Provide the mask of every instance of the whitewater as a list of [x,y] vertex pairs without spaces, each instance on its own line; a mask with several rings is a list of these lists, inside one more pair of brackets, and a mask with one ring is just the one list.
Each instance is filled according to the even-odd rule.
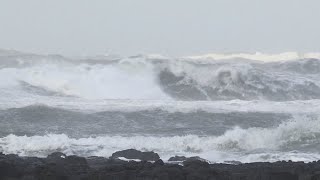
[[237,161],[246,162],[289,160],[309,162],[320,159],[320,53],[301,53],[289,52],[277,54],[250,53],[228,54],[209,54],[200,56],[168,57],[157,55],[140,55],[128,57],[113,56],[69,57],[58,55],[41,55],[8,50],[0,50],[0,152],[17,154],[23,156],[36,156],[43,157],[55,151],[60,151],[68,155],[95,156],[109,157],[113,152],[130,148],[156,152],[165,160],[174,155],[199,156],[213,162]]

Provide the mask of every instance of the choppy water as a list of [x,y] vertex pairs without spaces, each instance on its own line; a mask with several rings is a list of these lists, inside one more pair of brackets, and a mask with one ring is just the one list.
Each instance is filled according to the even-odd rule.
[[44,156],[54,151],[61,151],[67,154],[109,156],[115,151],[131,148],[157,151],[164,159],[174,155],[199,156],[214,161],[236,160],[245,162],[286,160],[303,161],[311,161],[320,159],[320,54],[308,54],[286,53],[276,55],[248,54],[211,55],[194,57],[172,58],[157,56],[139,56],[123,58],[113,58],[106,56],[83,58],[67,58],[56,55],[46,56],[1,50],[0,55],[0,150],[6,153],[16,153],[21,155]]

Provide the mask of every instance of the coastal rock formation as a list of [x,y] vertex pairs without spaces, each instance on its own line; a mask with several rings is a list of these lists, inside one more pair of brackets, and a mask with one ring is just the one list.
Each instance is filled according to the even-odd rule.
[[203,161],[208,161],[204,159],[199,157],[199,156],[186,157],[184,156],[173,156],[175,157],[171,157],[167,160],[170,162],[177,162],[192,161],[198,160]]
[[[114,158],[92,157],[87,158],[75,156],[68,156],[62,153],[58,152],[51,154],[46,158],[28,157],[20,157],[16,155],[9,154],[7,155],[0,153],[0,180],[40,180],[44,179],[57,180],[76,180],[80,179],[91,180],[106,180],[110,179],[123,180],[150,180],[154,179],[161,180],[205,180],[209,179],[216,180],[320,180],[320,161],[308,163],[300,162],[285,162],[265,163],[261,162],[257,163],[246,163],[237,165],[231,164],[210,164],[206,161],[186,158],[182,165],[166,163],[159,159],[154,162],[149,162],[145,160],[140,162],[132,161],[123,161],[115,158],[119,153],[128,152],[143,153],[139,151],[128,150],[121,152],[115,153]],[[149,154],[156,154],[152,152]]]
[[145,161],[155,161],[160,159],[159,155],[157,153],[151,152],[143,152],[133,149],[127,149],[129,150],[118,151],[112,154],[111,158],[116,158],[123,157],[127,159],[135,159]]

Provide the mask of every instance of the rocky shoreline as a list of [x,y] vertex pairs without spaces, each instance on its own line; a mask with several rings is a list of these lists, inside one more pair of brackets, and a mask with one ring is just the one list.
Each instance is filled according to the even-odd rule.
[[178,156],[170,158],[165,164],[155,152],[143,152],[132,149],[115,152],[110,158],[98,157],[90,157],[68,156],[59,152],[52,153],[45,158],[29,157],[21,157],[11,154],[4,154],[0,153],[0,180],[81,180],[149,180],[153,179],[160,180],[237,180],[320,180],[320,161],[310,163],[285,161],[270,163],[259,162],[257,163],[249,163],[231,162],[228,164],[210,164],[205,160],[198,157],[191,157],[189,158]]

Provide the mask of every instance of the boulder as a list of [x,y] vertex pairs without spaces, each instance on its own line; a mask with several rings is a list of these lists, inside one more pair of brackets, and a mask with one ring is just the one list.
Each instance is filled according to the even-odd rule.
[[64,153],[59,152],[55,152],[47,156],[47,160],[54,160],[52,161],[64,159],[67,157]]
[[184,160],[183,165],[186,167],[191,167],[196,169],[199,168],[209,168],[210,166],[208,162],[200,160],[189,159],[185,161]]
[[84,157],[72,156],[68,156],[60,152],[56,152],[47,156],[45,160],[45,164],[41,166],[36,168],[36,178],[41,179],[46,179],[50,178],[57,179],[66,179],[70,178],[79,179],[86,177],[87,174],[90,168],[85,158]]
[[177,162],[181,162],[189,160],[190,161],[198,160],[206,162],[208,161],[204,159],[199,157],[199,156],[186,157],[184,156],[173,156],[175,157],[170,157],[168,161],[172,162],[176,161]]
[[151,152],[143,152],[133,149],[127,149],[129,150],[118,151],[112,154],[111,158],[116,158],[123,157],[127,159],[138,159],[142,161],[156,161],[160,159],[159,155],[157,153]]
[[187,160],[187,157],[183,156],[173,156],[175,157],[170,157],[168,161],[182,161],[180,162]]
[[[198,157],[184,158],[178,157],[174,160],[183,160],[183,166],[173,163],[166,164],[161,159],[157,159],[154,163],[143,160],[138,162],[134,161],[121,161],[115,157],[119,157],[154,160],[158,158],[142,157],[146,153],[135,150],[128,150],[121,152],[115,152],[114,158],[94,157],[85,158],[76,156],[68,156],[62,153],[58,152],[50,154],[47,158],[27,157],[20,157],[16,155],[0,155],[0,179],[8,180],[47,179],[54,180],[99,179],[123,179],[133,180],[142,179],[147,180],[152,179],[185,180],[204,179],[227,180],[233,179],[238,180],[242,179],[253,180],[320,180],[320,161],[307,163],[290,161],[288,162],[282,161],[271,163],[265,162],[246,163],[235,165],[237,163],[222,164],[210,164],[204,160]],[[146,155],[153,155],[156,153],[150,152]]]
[[155,167],[156,166],[163,166],[164,164],[164,162],[160,159],[154,162]]

